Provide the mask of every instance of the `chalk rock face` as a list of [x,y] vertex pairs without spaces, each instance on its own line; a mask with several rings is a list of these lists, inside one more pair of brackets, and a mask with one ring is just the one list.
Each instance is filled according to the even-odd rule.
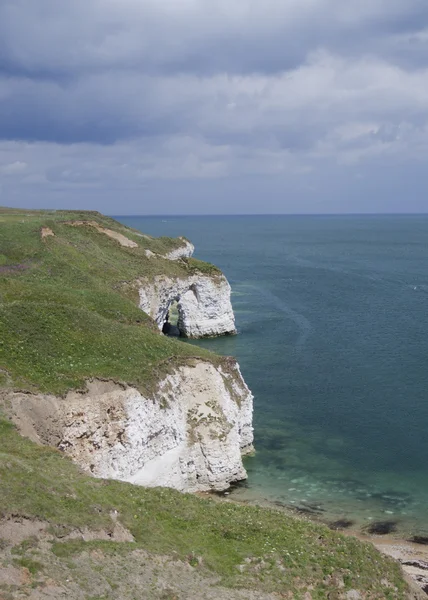
[[231,288],[226,278],[220,272],[213,275],[194,274],[186,278],[173,278],[162,275],[150,280],[140,280],[139,294],[140,298],[140,308],[155,320],[161,330],[171,304],[174,300],[178,301],[179,320],[178,327],[184,336],[191,338],[209,337],[236,333],[235,321],[230,298]]
[[64,398],[14,393],[11,399],[14,420],[20,431],[36,441],[56,446],[68,454],[87,471],[98,477],[117,479],[147,486],[165,486],[188,492],[227,489],[230,483],[247,477],[242,462],[242,455],[251,451],[253,442],[252,409],[253,398],[240,373],[238,364],[230,358],[218,368],[211,363],[195,359],[193,364],[177,367],[161,381],[153,397],[144,397],[136,388],[126,388],[113,383],[96,381],[89,383],[87,393],[71,392]]
[[183,245],[176,249],[168,253],[165,257],[170,260],[177,260],[183,258],[189,258],[193,255],[195,248],[193,244],[181,236],[179,239],[183,241]]

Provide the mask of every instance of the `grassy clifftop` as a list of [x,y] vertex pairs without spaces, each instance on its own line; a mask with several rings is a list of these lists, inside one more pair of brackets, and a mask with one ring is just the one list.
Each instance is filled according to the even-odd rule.
[[[84,600],[140,599],[181,600],[192,598],[251,600],[339,598],[402,599],[411,597],[397,564],[377,553],[373,547],[330,531],[325,527],[290,517],[275,511],[206,500],[165,489],[146,489],[115,481],[97,480],[83,474],[69,459],[54,449],[40,447],[21,437],[8,420],[0,415],[0,599],[7,600],[23,596],[40,600],[57,597]],[[137,308],[135,279],[163,274],[181,277],[193,272],[212,273],[216,268],[194,260],[171,261],[161,257],[184,242],[167,238],[155,239],[125,227],[97,213],[23,211],[0,209],[0,400],[13,388],[62,394],[72,388],[81,387],[88,378],[96,377],[126,382],[147,391],[168,368],[195,355],[212,361],[223,360],[205,351],[161,336],[153,322]],[[123,537],[114,535],[119,521]]]
[[192,355],[203,356],[216,361],[213,355],[159,335],[157,327],[138,307],[137,279],[164,274],[181,278],[195,272],[205,273],[216,268],[192,259],[172,261],[162,257],[182,245],[184,240],[146,236],[98,213],[47,211],[23,211],[0,209],[0,385],[62,394],[72,388],[80,387],[88,377],[107,378],[136,385],[143,390],[156,380],[171,360],[183,360]]

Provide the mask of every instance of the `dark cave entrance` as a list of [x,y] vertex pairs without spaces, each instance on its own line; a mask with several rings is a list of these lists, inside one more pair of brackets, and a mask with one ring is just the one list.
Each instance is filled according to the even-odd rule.
[[175,298],[170,304],[168,309],[166,315],[165,321],[163,325],[162,332],[166,335],[170,337],[180,337],[182,334],[179,328],[180,315],[179,313],[178,298]]

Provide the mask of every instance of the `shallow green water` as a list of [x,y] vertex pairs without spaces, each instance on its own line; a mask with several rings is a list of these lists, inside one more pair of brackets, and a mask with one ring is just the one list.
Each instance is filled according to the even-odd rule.
[[428,216],[368,216],[270,217],[200,217],[120,218],[125,223],[154,235],[185,235],[197,245],[196,256],[222,267],[233,288],[232,298],[239,336],[197,342],[215,351],[236,356],[255,397],[255,431],[257,455],[246,460],[249,482],[232,493],[237,498],[281,503],[308,508],[326,519],[349,517],[359,526],[381,519],[397,520],[399,531],[428,532]]

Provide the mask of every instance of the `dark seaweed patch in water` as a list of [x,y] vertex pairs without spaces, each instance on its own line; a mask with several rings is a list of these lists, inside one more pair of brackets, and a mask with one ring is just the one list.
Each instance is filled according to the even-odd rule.
[[414,535],[409,541],[413,542],[414,543],[424,545],[428,545],[428,536],[422,536]]
[[371,524],[365,529],[369,534],[384,535],[395,532],[397,529],[397,522],[393,521],[379,521]]
[[345,519],[339,519],[339,520],[332,522],[329,524],[329,528],[333,530],[337,530],[346,529],[350,527],[354,524],[354,521],[349,520]]
[[290,443],[290,436],[281,433],[275,434],[270,433],[269,437],[267,434],[263,436],[257,436],[256,442],[257,448],[262,447],[269,451],[277,451],[286,448]]

